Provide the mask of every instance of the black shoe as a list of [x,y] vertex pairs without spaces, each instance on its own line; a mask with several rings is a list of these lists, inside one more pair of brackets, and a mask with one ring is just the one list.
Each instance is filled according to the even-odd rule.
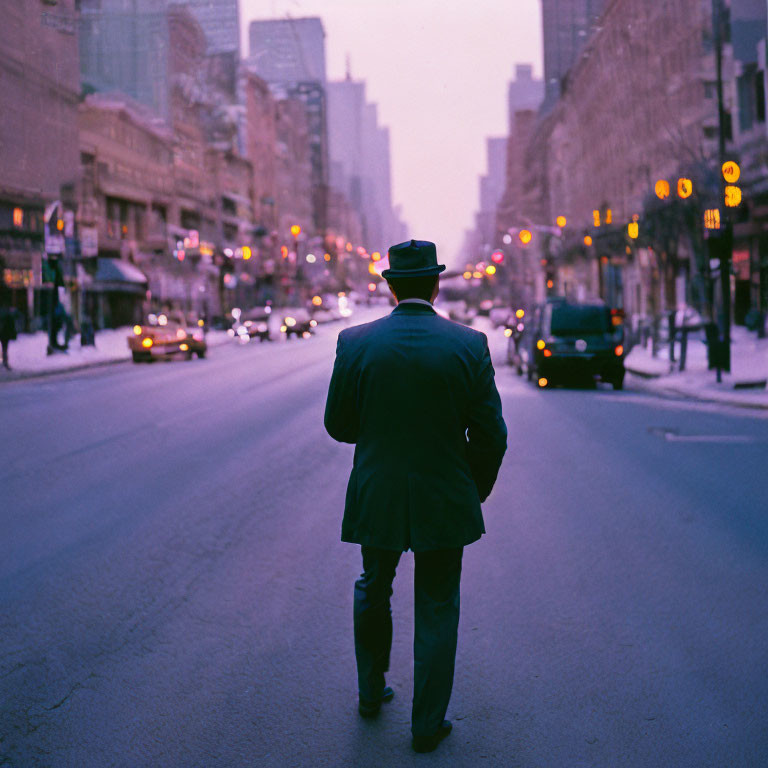
[[429,736],[414,736],[412,740],[412,747],[415,752],[420,753],[425,753],[434,751],[442,740],[448,736],[452,730],[452,723],[448,720],[443,720],[437,731],[433,734]]
[[376,701],[365,700],[361,696],[359,699],[359,712],[362,717],[367,718],[375,717],[379,713],[382,702],[390,701],[394,696],[394,692],[392,688],[387,685],[383,690],[380,699]]

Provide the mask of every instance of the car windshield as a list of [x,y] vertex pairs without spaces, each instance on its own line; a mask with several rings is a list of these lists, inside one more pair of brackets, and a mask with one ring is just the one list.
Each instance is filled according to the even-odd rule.
[[554,335],[597,334],[609,332],[610,328],[609,313],[605,307],[591,306],[560,305],[553,308],[550,331]]

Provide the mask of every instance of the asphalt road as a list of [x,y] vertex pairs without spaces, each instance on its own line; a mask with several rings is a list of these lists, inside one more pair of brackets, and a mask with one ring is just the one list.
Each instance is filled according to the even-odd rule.
[[413,755],[408,739],[412,680],[412,556],[404,556],[394,588],[395,637],[390,677],[397,696],[375,722],[358,718],[351,623],[352,585],[360,569],[359,548],[339,542],[341,511],[352,448],[334,443],[321,427],[324,401],[338,326],[323,326],[313,340],[215,349],[205,361],[113,366],[86,373],[3,384],[0,397],[0,766],[348,766],[355,768],[410,765],[571,767],[576,766],[767,766],[768,760],[768,529],[766,469],[768,422],[755,412],[663,399],[638,391],[535,389],[498,363],[496,367],[511,443],[496,489],[485,506],[487,535],[465,552],[457,671],[451,708],[454,733],[431,755]]

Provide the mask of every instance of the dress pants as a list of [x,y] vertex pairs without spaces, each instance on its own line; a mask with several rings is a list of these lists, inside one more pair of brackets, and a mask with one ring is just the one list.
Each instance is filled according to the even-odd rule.
[[[415,737],[434,734],[445,718],[453,683],[460,605],[460,582],[463,548],[415,553],[415,580],[414,691],[412,713],[412,732]],[[362,545],[363,572],[354,585],[354,632],[359,694],[362,699],[374,702],[378,700],[385,684],[384,673],[388,670],[392,639],[392,622],[390,602],[393,581],[401,553]]]

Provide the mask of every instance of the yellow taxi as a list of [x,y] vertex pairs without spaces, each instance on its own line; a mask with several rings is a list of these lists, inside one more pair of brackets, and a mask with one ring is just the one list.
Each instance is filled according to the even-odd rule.
[[172,311],[167,313],[149,314],[145,324],[134,326],[127,340],[134,362],[150,361],[157,358],[180,356],[191,360],[194,354],[199,358],[204,358],[207,348],[202,321],[189,325],[181,311]]

